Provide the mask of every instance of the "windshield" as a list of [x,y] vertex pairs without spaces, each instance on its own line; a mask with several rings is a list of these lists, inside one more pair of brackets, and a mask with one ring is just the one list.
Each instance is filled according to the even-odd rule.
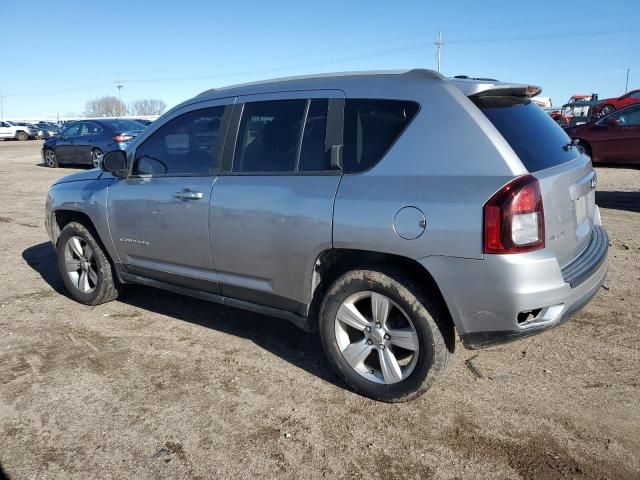
[[541,109],[528,98],[504,96],[471,97],[471,99],[483,112],[511,146],[529,172],[533,172],[556,166],[573,160],[580,155],[578,148],[566,148],[571,140],[563,130]]

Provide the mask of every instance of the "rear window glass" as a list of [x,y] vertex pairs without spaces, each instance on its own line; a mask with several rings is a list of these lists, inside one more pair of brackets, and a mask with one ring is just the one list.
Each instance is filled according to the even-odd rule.
[[131,120],[114,120],[106,122],[115,130],[123,132],[130,131],[139,131],[144,130],[145,126],[138,122]]
[[369,168],[378,162],[397,139],[418,111],[418,104],[414,102],[391,100],[363,99],[346,99],[344,118],[344,141],[343,172],[348,173],[359,172]]
[[535,172],[562,164],[573,160],[579,156],[579,148],[564,148],[572,141],[568,136],[549,115],[527,98],[507,96],[470,97],[471,99],[483,112],[511,146],[529,172]]

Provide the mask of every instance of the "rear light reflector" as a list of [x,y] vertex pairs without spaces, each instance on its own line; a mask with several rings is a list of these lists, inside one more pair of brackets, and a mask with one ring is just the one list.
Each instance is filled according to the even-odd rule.
[[491,254],[505,254],[526,252],[540,249],[545,247],[544,232],[544,214],[542,198],[538,180],[530,174],[517,178],[509,183],[491,197],[484,207],[484,253]]
[[119,143],[127,142],[133,139],[134,137],[135,136],[124,134],[120,134],[113,137],[113,140]]

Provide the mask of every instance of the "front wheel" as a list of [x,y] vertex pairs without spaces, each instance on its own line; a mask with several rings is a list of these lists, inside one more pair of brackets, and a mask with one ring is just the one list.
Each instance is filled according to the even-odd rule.
[[17,133],[15,137],[18,141],[25,141],[29,139],[28,134],[27,134],[24,132],[21,131]]
[[320,332],[324,348],[331,365],[353,389],[373,399],[389,402],[399,402],[413,399],[424,393],[444,370],[453,350],[454,335],[451,321],[438,303],[430,300],[412,280],[401,273],[383,269],[352,270],[341,276],[328,290],[320,310]]
[[81,303],[89,305],[96,305],[113,300],[119,296],[112,266],[103,249],[89,230],[83,224],[72,222],[65,226],[60,235],[57,242],[58,265],[66,288],[72,298]]

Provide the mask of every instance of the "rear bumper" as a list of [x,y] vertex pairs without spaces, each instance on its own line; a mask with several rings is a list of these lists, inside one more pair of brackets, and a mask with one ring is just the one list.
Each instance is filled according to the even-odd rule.
[[603,227],[595,226],[590,244],[581,256],[561,270],[555,257],[545,250],[515,255],[485,255],[484,259],[478,260],[443,257],[427,257],[420,261],[432,275],[440,288],[464,345],[468,348],[474,349],[511,341],[536,334],[561,324],[586,305],[598,291],[606,278],[607,266],[608,237]]

